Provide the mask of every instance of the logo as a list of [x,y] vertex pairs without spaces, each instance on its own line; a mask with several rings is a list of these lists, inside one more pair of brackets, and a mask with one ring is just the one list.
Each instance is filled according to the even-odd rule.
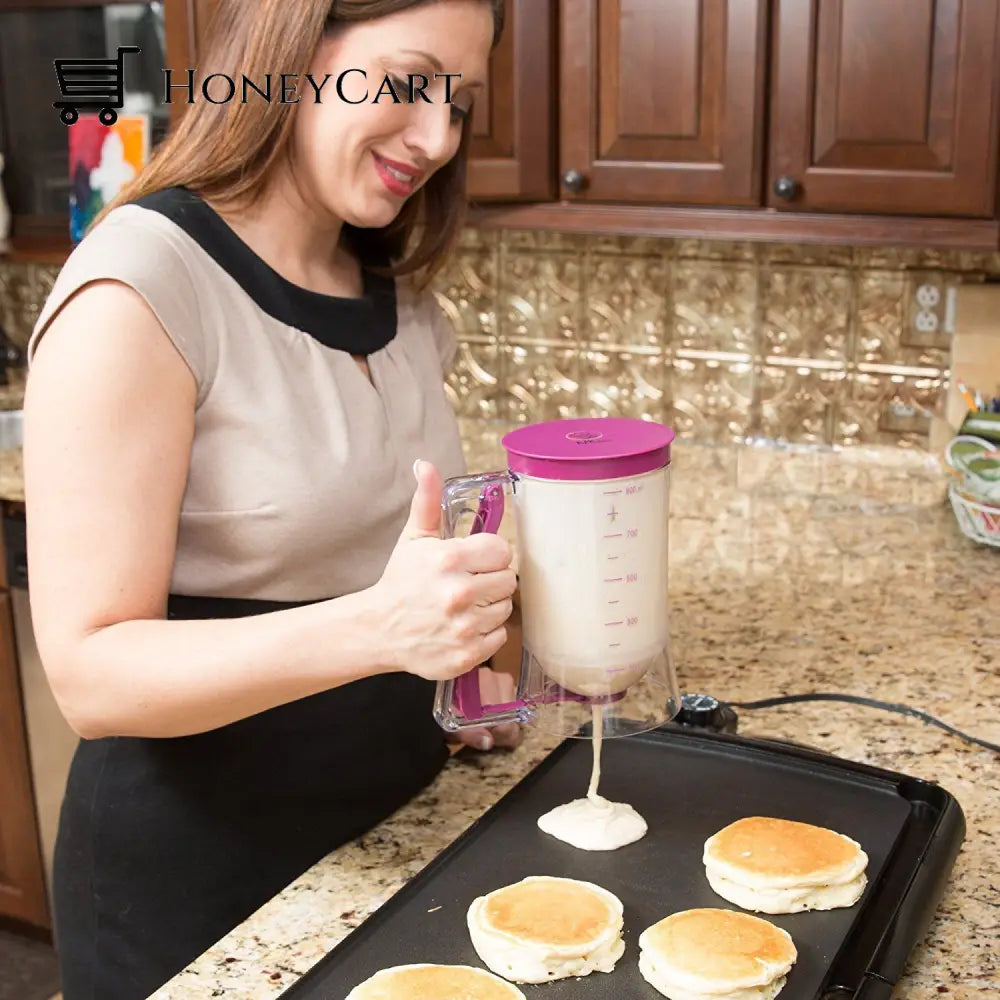
[[[62,99],[53,102],[53,106],[60,109],[60,118],[67,127],[76,123],[82,109],[97,110],[100,124],[111,127],[118,119],[117,111],[124,107],[124,53],[140,53],[140,46],[118,46],[114,59],[55,59],[54,63]],[[427,104],[433,102],[426,92],[431,80],[423,74],[408,74],[406,81],[386,73],[374,97],[370,97],[366,70],[350,67],[339,74],[335,83],[336,94],[342,102],[355,105],[370,101],[375,104],[387,98],[396,103],[416,104],[418,98]],[[299,75],[265,73],[263,85],[242,74],[241,98],[236,98],[240,88],[235,78],[221,73],[212,73],[202,80],[200,88],[202,98],[212,104],[247,103],[251,91],[269,104],[272,100],[272,81],[280,78],[280,104],[295,104],[302,99],[296,92]],[[162,69],[164,76],[164,104],[173,104],[172,90],[187,91],[187,104],[196,103],[195,69],[188,69],[186,84],[172,83],[172,69]],[[462,78],[462,74],[438,72],[433,78],[445,80],[444,104],[453,105],[452,80]],[[322,90],[332,78],[328,72],[318,84],[308,72],[304,79],[311,86],[316,103],[322,103]],[[351,74],[358,74],[364,82],[351,81],[352,91],[364,88],[364,96],[348,97],[343,85]],[[209,85],[222,83],[224,93],[213,96],[209,91]],[[466,118],[469,111],[456,108],[461,117]]]
[[118,46],[116,59],[55,59],[54,63],[62,99],[53,102],[53,106],[61,109],[60,118],[66,126],[71,126],[77,122],[81,108],[97,110],[99,121],[106,126],[114,125],[118,117],[117,110],[124,106],[124,86],[123,81],[124,53],[129,52],[139,53],[141,49],[137,46]]

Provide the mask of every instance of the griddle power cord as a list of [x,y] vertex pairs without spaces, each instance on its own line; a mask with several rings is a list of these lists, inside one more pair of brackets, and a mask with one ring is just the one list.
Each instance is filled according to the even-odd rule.
[[942,729],[970,743],[975,744],[1000,754],[1000,745],[966,734],[922,711],[905,705],[889,703],[854,695],[834,693],[815,693],[812,694],[781,696],[747,702],[721,702],[731,707],[753,710],[772,707],[799,702],[820,701],[841,701],[894,712],[916,718]]

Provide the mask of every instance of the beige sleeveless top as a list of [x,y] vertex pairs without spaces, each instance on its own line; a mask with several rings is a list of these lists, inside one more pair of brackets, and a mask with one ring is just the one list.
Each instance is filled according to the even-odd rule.
[[[290,284],[256,256],[214,212],[206,235],[159,210],[132,203],[115,209],[73,249],[42,308],[28,346],[29,363],[47,325],[72,293],[95,279],[117,279],[135,289],[149,305],[197,380],[195,432],[180,516],[171,593],[286,601],[325,599],[360,590],[378,581],[407,517],[415,486],[412,467],[417,458],[432,461],[446,478],[466,472],[456,418],[445,391],[444,376],[456,348],[453,329],[430,291],[418,292],[406,279],[384,279],[381,322],[389,321],[389,333],[351,328],[372,323],[371,295],[358,300],[321,295]],[[368,356],[370,382],[347,350],[329,345],[379,345]]]

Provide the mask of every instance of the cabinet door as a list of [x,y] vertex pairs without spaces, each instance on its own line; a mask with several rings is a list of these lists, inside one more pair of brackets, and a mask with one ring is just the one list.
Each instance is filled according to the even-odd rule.
[[9,594],[0,593],[0,915],[44,927],[49,925],[43,866],[31,780],[13,633]]
[[[167,61],[166,66],[171,69],[173,82],[183,84],[187,79],[187,69],[198,69],[200,57],[204,55],[206,33],[219,0],[173,0],[164,5],[164,27],[166,39]],[[170,124],[175,126],[188,106],[183,91],[174,91],[170,107]]]
[[693,204],[756,205],[760,204],[762,119],[766,24],[766,0],[562,0],[560,94],[562,195],[575,200]]
[[769,182],[769,204],[778,208],[928,215],[986,216],[992,214],[996,185],[998,0],[776,0]]
[[203,54],[205,37],[211,19],[218,4],[218,0],[175,0],[164,5],[164,18],[168,55],[171,67],[178,78],[188,66],[195,69],[198,65],[199,55]]
[[503,35],[491,59],[487,91],[477,98],[473,113],[468,180],[469,196],[475,200],[551,199],[554,195],[553,114],[553,70],[555,50],[554,0],[507,0]]

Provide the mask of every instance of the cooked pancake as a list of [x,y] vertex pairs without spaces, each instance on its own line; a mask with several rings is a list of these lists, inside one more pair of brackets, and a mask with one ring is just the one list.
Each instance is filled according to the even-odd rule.
[[345,1000],[525,1000],[524,994],[516,987],[484,970],[466,966],[415,964],[383,969],[353,989]]
[[639,937],[639,969],[645,980],[670,1000],[708,1000],[721,994],[728,1000],[773,1000],[784,986],[789,972],[798,957],[794,943],[786,931],[761,918],[724,909],[702,908],[674,913],[648,928]]
[[482,961],[497,974],[515,982],[539,983],[572,976],[583,976],[595,971],[610,972],[624,951],[622,904],[613,894],[594,884],[566,878],[534,876],[494,891],[473,901],[466,917],[473,945]]
[[705,841],[703,856],[708,881],[717,894],[743,908],[767,913],[784,913],[852,906],[861,895],[867,883],[865,872],[869,859],[859,844],[847,836],[822,827],[783,819],[756,816],[737,820]]

